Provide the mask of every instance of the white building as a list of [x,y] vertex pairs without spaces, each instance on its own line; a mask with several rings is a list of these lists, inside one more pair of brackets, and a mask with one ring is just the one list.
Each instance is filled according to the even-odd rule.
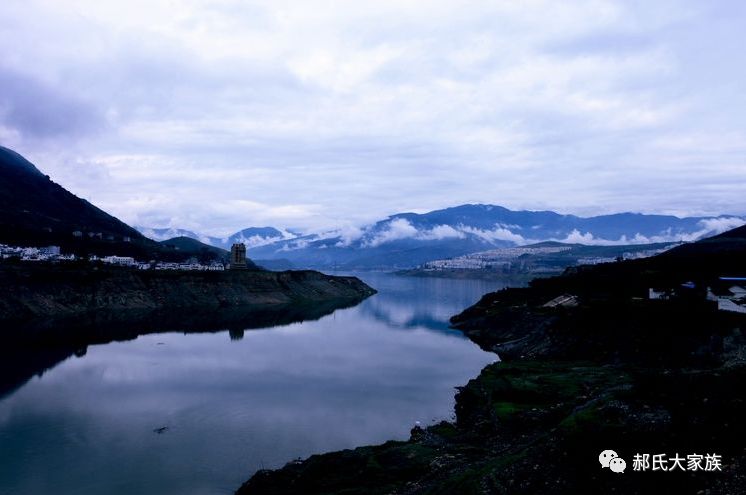
[[101,261],[105,263],[120,265],[127,266],[132,266],[136,264],[134,258],[130,257],[118,256],[107,256],[102,258],[101,257]]

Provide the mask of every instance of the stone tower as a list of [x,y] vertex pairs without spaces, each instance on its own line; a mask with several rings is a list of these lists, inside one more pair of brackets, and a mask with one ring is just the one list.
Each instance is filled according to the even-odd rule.
[[242,243],[234,243],[231,248],[230,260],[229,269],[235,270],[247,269],[246,256],[246,246]]

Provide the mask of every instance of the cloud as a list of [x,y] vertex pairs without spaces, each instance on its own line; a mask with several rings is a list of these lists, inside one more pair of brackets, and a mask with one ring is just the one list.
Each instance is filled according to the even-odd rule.
[[382,244],[398,240],[407,239],[413,239],[426,241],[439,240],[450,238],[465,238],[465,233],[448,225],[438,225],[429,229],[419,229],[414,226],[407,220],[403,218],[397,218],[388,222],[385,229],[374,233],[372,237],[367,239],[363,243],[363,247],[376,247]]
[[712,235],[719,234],[732,229],[742,226],[745,222],[743,218],[735,217],[717,217],[719,218],[703,219],[699,223],[703,228],[703,233],[711,233]]
[[[169,0],[135,0],[125,3],[72,0],[53,2],[31,0],[4,4],[0,27],[0,142],[18,150],[66,187],[128,221],[185,227],[199,232],[226,233],[256,224],[331,230],[342,224],[359,225],[402,211],[423,211],[471,202],[589,214],[629,210],[704,215],[746,213],[744,147],[743,87],[746,71],[739,48],[745,41],[746,9],[738,3],[652,2],[593,0],[514,2],[381,1],[370,3],[219,1],[181,2],[177,13]],[[488,234],[498,241],[513,236],[515,228]],[[428,235],[457,235],[444,229]],[[355,242],[353,231],[341,242]]]
[[564,238],[551,240],[567,243],[575,243],[591,245],[624,245],[681,242],[693,242],[709,236],[713,236],[743,225],[746,223],[743,218],[735,217],[718,217],[700,220],[698,224],[701,228],[693,232],[673,233],[669,229],[657,235],[647,236],[637,233],[633,237],[622,236],[618,239],[607,239],[596,237],[588,232],[582,233],[576,229]]
[[247,248],[252,248],[270,244],[280,241],[284,240],[284,236],[266,236],[254,235],[252,236],[241,236],[235,240],[237,242],[241,242],[245,244]]
[[42,82],[32,77],[0,66],[0,126],[6,130],[6,139],[11,137],[7,134],[15,134],[12,139],[18,141],[25,139],[69,138],[90,133],[97,133],[105,130],[106,122],[104,117],[95,106],[76,95],[54,85]]
[[647,236],[637,233],[630,237],[624,235],[617,239],[608,239],[595,236],[589,232],[584,232],[574,229],[566,236],[547,239],[531,238],[520,235],[499,224],[492,230],[485,230],[464,226],[458,226],[461,232],[472,234],[489,242],[506,241],[520,246],[548,240],[571,244],[600,245],[625,245],[682,242],[690,242],[698,240],[704,237],[715,235],[740,226],[746,223],[743,218],[735,217],[719,217],[704,219],[699,222],[700,229],[692,232],[674,233],[669,229],[657,235]]
[[465,238],[465,233],[454,228],[449,225],[439,225],[428,230],[421,231],[416,238],[424,240],[440,240],[450,238]]
[[364,230],[360,228],[355,226],[350,225],[341,228],[334,231],[335,236],[339,236],[340,240],[336,245],[338,247],[345,247],[349,246],[354,242],[360,239],[364,234]]
[[398,218],[389,222],[386,229],[378,233],[371,239],[364,242],[364,247],[375,247],[382,244],[398,240],[417,237],[420,233],[407,219]]
[[516,233],[503,226],[498,224],[493,230],[486,230],[465,226],[459,226],[461,231],[472,234],[480,238],[490,242],[501,241],[511,242],[517,245],[524,245],[533,242]]

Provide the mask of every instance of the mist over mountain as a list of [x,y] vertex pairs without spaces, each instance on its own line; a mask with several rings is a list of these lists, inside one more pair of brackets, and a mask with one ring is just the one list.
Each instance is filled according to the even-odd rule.
[[515,211],[496,205],[468,204],[425,213],[400,213],[362,228],[349,228],[303,235],[294,234],[269,227],[246,229],[224,239],[198,237],[205,242],[220,247],[229,247],[232,242],[245,242],[253,256],[265,259],[287,259],[297,266],[350,269],[384,269],[413,267],[429,261],[463,255],[498,247],[507,247],[549,241],[591,245],[619,245],[693,241],[717,234],[744,224],[744,218],[733,216],[679,218],[674,216],[624,213],[583,218],[549,211]]
[[134,227],[146,237],[160,241],[163,241],[177,237],[186,237],[194,239],[206,244],[223,249],[229,249],[233,243],[243,243],[250,248],[280,241],[298,236],[286,231],[281,231],[272,227],[253,227],[247,228],[226,237],[218,237],[199,234],[189,230],[177,228],[152,228],[140,226]]

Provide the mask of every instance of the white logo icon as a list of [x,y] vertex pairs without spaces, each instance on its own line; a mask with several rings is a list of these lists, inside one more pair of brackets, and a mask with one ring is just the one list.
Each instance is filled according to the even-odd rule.
[[611,460],[618,457],[617,453],[612,450],[604,450],[599,456],[599,462],[603,468],[608,468]]
[[603,469],[604,468],[609,468],[612,472],[619,473],[623,473],[626,468],[626,462],[621,458],[618,455],[615,451],[611,450],[604,450],[599,456],[599,461]]
[[612,472],[619,473],[623,473],[626,467],[626,463],[621,457],[616,457],[609,462],[609,467]]

